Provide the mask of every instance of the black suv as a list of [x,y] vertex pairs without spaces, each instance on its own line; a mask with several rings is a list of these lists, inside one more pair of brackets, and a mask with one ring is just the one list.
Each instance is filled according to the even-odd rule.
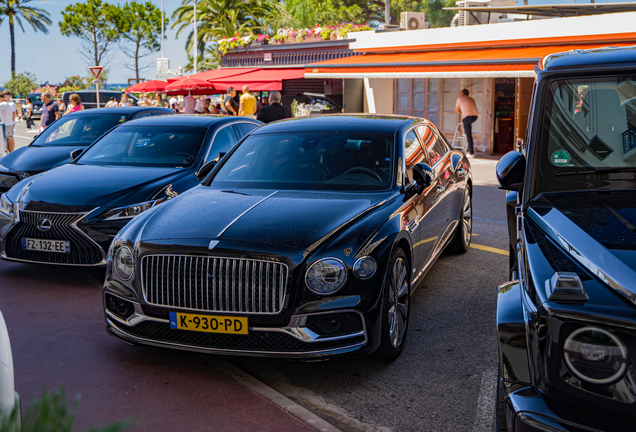
[[129,120],[150,116],[172,114],[172,110],[166,108],[144,107],[120,107],[116,108],[104,108],[96,110],[84,110],[71,113],[62,117],[50,125],[40,134],[35,136],[33,140],[28,146],[20,148],[0,159],[0,192],[6,192],[20,180],[61,165],[71,162],[71,154],[78,149],[82,150],[93,143],[102,135],[114,127]]
[[[82,91],[64,92],[63,97],[64,102],[68,107],[70,95],[77,94],[79,95],[83,106],[87,109],[97,108],[97,95],[95,90],[80,90]],[[118,102],[121,100],[122,91],[100,90],[99,94],[100,104],[101,108],[105,107],[106,103],[110,101],[112,97],[115,97]],[[133,95],[127,95],[130,101],[132,106],[136,106],[138,102],[138,98]]]
[[632,47],[565,52],[547,56],[535,68],[537,78],[528,126],[524,152],[509,152],[497,165],[497,175],[502,188],[508,190],[507,207],[510,241],[510,282],[499,287],[497,306],[499,357],[499,382],[497,422],[499,431],[626,431],[636,429],[636,49]]

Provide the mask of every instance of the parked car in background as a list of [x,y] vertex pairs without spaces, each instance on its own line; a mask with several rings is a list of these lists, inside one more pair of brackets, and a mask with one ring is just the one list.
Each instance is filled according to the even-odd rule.
[[240,138],[263,123],[242,117],[210,116],[152,116],[128,122],[111,130],[88,148],[74,151],[73,162],[23,180],[0,197],[0,258],[7,260],[55,264],[101,266],[106,264],[106,253],[112,239],[120,229],[136,216],[197,185],[220,157],[230,150]]
[[[26,97],[30,98],[32,105],[33,103],[32,118],[35,119],[40,119],[41,117],[43,102],[41,98],[42,93],[29,93]],[[25,97],[23,104],[27,102]]]
[[257,129],[220,161],[203,184],[141,215],[116,236],[109,253],[103,297],[108,331],[121,341],[201,352],[236,355],[308,358],[374,352],[384,359],[394,359],[402,352],[407,334],[411,293],[444,249],[467,252],[472,236],[472,179],[469,163],[463,154],[452,150],[437,128],[424,119],[393,116],[340,115],[298,118],[279,121]]
[[498,431],[634,431],[636,424],[636,77],[636,50],[632,47],[563,52],[547,56],[536,67],[537,81],[531,107],[524,153],[510,151],[497,164],[497,175],[502,188],[508,190],[507,201],[511,281],[498,288],[497,319],[499,354],[498,407]]
[[[63,92],[63,101],[68,107],[70,96],[73,94],[78,94],[85,108],[88,109],[92,109],[97,108],[97,95],[95,90],[80,90],[82,91]],[[116,98],[117,102],[121,102],[121,96],[124,92],[120,91],[104,90],[100,90],[99,94],[100,104],[100,108],[103,108],[110,101],[112,97]],[[132,94],[128,94],[128,98],[132,106],[137,106],[138,102],[138,98]]]
[[285,106],[290,107],[295,99],[300,107],[309,114],[327,114],[342,113],[343,111],[341,106],[331,98],[323,94],[315,93],[305,93],[294,96],[282,96],[281,103]]
[[20,148],[0,159],[0,192],[6,192],[20,180],[61,165],[71,161],[71,152],[84,148],[90,145],[106,132],[116,126],[133,119],[151,116],[172,114],[171,110],[165,108],[143,107],[122,107],[76,112],[62,117],[48,127],[40,134],[35,136],[33,140],[28,146]]

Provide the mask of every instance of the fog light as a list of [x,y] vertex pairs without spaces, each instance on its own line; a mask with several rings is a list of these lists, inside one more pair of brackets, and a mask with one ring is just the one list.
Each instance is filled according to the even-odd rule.
[[619,380],[627,369],[628,357],[626,348],[619,338],[605,330],[593,327],[585,327],[574,331],[569,335],[564,344],[564,358],[566,364],[573,374],[582,380],[595,384],[609,384]]
[[324,333],[333,333],[339,330],[341,326],[340,322],[337,318],[333,317],[326,316],[321,318],[318,322],[319,329]]

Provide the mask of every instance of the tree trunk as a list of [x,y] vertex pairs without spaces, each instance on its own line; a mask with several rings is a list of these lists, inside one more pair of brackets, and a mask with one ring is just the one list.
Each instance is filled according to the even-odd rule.
[[93,29],[93,37],[94,53],[94,57],[95,61],[94,66],[99,66],[98,49],[98,44],[96,31],[97,30]]
[[14,24],[11,19],[11,17],[9,17],[10,38],[11,50],[11,77],[12,79],[15,75],[16,71],[15,52],[15,33]]
[[139,75],[139,60],[140,40],[137,40],[135,54],[135,67],[136,79],[138,83],[140,78]]

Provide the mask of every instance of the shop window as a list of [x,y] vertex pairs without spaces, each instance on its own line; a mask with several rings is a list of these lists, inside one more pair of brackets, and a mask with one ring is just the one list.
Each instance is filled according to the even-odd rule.
[[396,79],[395,108],[394,112],[399,115],[409,115],[419,117],[423,117],[425,108],[424,107],[425,85],[424,79]]
[[454,131],[459,121],[459,117],[455,110],[456,103],[460,89],[460,79],[453,79],[447,78],[443,80],[443,96],[442,107],[443,111],[442,118],[442,129],[448,131]]
[[471,79],[470,83],[467,87],[470,93],[470,97],[472,97],[475,101],[479,115],[478,120],[472,124],[472,130],[474,134],[482,134],[482,126],[483,96],[483,79]]
[[427,111],[426,118],[436,126],[440,126],[439,121],[439,79],[435,78],[436,79],[428,79],[427,107]]

